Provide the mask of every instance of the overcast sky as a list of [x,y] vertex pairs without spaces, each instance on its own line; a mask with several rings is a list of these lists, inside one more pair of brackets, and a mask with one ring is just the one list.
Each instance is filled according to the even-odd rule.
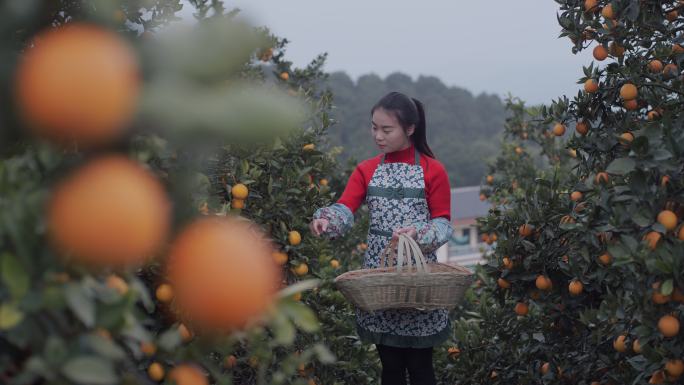
[[446,85],[464,87],[476,95],[482,92],[495,93],[503,97],[509,92],[531,103],[548,103],[552,99],[562,95],[575,95],[580,87],[576,82],[581,75],[581,66],[590,64],[591,58],[590,49],[573,56],[569,38],[558,38],[560,28],[556,21],[557,5],[553,0],[493,0],[487,1],[437,0],[407,1],[385,0],[350,0],[340,1],[318,0],[239,0],[225,2],[226,6],[241,8],[243,16],[258,25],[267,25],[277,36],[286,37],[290,42],[286,56],[298,66],[303,66],[319,53],[325,52],[329,54],[326,68],[328,72],[343,70],[355,79],[364,74],[375,73],[383,77],[395,71],[404,72],[415,79],[419,75],[431,75],[440,78]]

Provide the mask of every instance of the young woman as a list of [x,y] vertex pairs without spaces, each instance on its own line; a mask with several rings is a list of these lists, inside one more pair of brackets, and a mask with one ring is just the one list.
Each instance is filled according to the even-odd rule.
[[[453,231],[450,222],[450,188],[447,174],[442,164],[436,160],[426,141],[426,120],[422,103],[398,92],[392,92],[382,98],[372,109],[372,137],[382,154],[360,163],[353,172],[343,193],[337,203],[317,210],[310,225],[311,232],[318,236],[323,235],[333,238],[341,236],[353,225],[353,214],[365,200],[370,211],[370,227],[368,235],[368,248],[364,257],[364,268],[378,268],[380,255],[390,241],[403,232],[414,238],[420,246],[428,261],[436,261],[435,250],[448,241]],[[433,347],[447,340],[450,330],[447,310],[422,311],[411,309],[393,309],[369,312],[356,309],[357,330],[362,341],[376,345],[382,364],[382,385],[405,385],[407,370],[411,385],[436,385],[432,361]]]

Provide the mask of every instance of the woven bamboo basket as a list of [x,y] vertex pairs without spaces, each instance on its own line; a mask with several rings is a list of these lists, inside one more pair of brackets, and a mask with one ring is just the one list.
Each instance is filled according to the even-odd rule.
[[[416,242],[411,237],[401,234],[396,245],[397,251],[393,251],[395,244],[390,243],[382,254],[379,268],[355,270],[339,275],[334,281],[339,291],[354,305],[367,311],[396,308],[410,308],[422,310],[447,309],[453,308],[461,302],[467,289],[472,284],[473,272],[463,266],[440,263],[428,263]],[[395,258],[397,262],[397,266],[392,266]],[[416,264],[411,263],[412,258]]]

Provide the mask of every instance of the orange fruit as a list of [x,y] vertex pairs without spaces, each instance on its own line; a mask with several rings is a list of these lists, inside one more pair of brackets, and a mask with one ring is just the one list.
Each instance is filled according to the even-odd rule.
[[181,364],[174,368],[169,372],[168,379],[174,381],[175,381],[176,385],[209,385],[206,375],[197,367],[193,365],[187,364]]
[[625,132],[620,135],[620,142],[624,145],[626,145],[630,143],[634,140],[634,135],[630,132]]
[[655,231],[651,231],[644,236],[644,241],[645,239],[650,250],[655,250],[659,241],[661,237],[660,233]]
[[679,320],[675,317],[671,315],[665,315],[660,318],[658,324],[658,328],[661,333],[664,336],[669,338],[678,335],[680,326]]
[[582,192],[578,191],[575,191],[571,193],[570,199],[575,202],[581,199],[582,199],[583,195]]
[[154,362],[149,365],[147,372],[151,380],[158,382],[160,381],[164,378],[165,372],[163,366],[159,363],[158,362]]
[[296,301],[301,301],[302,297],[302,293],[300,292],[296,293],[291,297]]
[[640,354],[642,350],[641,345],[639,339],[635,339],[633,342],[633,344],[632,348],[635,353]]
[[565,125],[561,124],[562,123],[558,123],[554,125],[553,130],[553,134],[556,136],[563,136],[565,133],[566,129]]
[[633,99],[631,100],[627,100],[623,102],[623,106],[626,110],[633,111],[638,109],[638,104],[637,100]]
[[586,135],[590,128],[588,122],[584,120],[580,120],[582,121],[577,122],[575,129],[580,135]]
[[245,200],[235,198],[231,200],[231,208],[234,209],[243,209],[245,206]]
[[320,180],[319,183],[322,186],[328,186],[329,183],[327,179],[324,178]]
[[584,3],[584,10],[587,12],[596,11],[598,3],[597,0],[585,0]]
[[598,91],[599,87],[597,82],[593,79],[587,79],[584,84],[584,88],[585,92],[590,93],[594,93]]
[[680,359],[671,359],[667,361],[665,367],[665,371],[670,377],[675,379],[680,377],[684,372],[684,362]]
[[25,120],[29,129],[37,136],[63,144],[75,141],[86,147],[108,143],[120,137],[131,120],[136,107],[140,86],[139,68],[135,53],[128,43],[115,33],[94,25],[79,23],[71,23],[65,26],[49,29],[39,34],[30,44],[18,64],[15,81],[17,104],[21,115]]
[[613,346],[615,350],[621,353],[622,353],[626,352],[627,348],[625,342],[626,336],[622,335],[619,335],[613,342]]
[[683,47],[679,44],[673,44],[672,49],[672,53],[675,54],[679,54],[684,53],[684,47]]
[[306,275],[309,271],[308,265],[305,263],[301,263],[296,267],[294,269],[294,273],[298,276],[302,276]]
[[677,237],[680,240],[684,240],[684,226],[681,226],[678,232]]
[[522,224],[519,228],[519,232],[520,236],[525,237],[532,235],[534,228],[532,225],[526,224]]
[[572,158],[576,158],[577,157],[577,153],[575,149],[570,149],[569,148],[568,153]]
[[669,210],[664,210],[659,213],[657,217],[657,221],[668,231],[674,230],[677,225],[678,219],[675,213]]
[[178,331],[180,335],[183,342],[188,342],[194,338],[194,333],[188,329],[186,325],[181,323],[178,327]]
[[608,56],[608,52],[606,48],[602,45],[597,45],[593,50],[593,56],[596,60],[601,61],[605,60]]
[[54,189],[48,206],[47,223],[49,238],[56,249],[71,260],[96,267],[111,266],[120,267],[139,264],[156,253],[166,240],[170,225],[171,206],[163,187],[154,176],[133,161],[121,155],[105,155],[86,164],[62,180]]
[[490,185],[493,183],[494,179],[493,175],[487,175],[486,180],[487,184],[491,184]]
[[663,64],[660,60],[654,59],[656,60],[653,60],[648,63],[648,70],[654,73],[658,73],[662,71],[663,69]]
[[302,240],[300,233],[297,231],[290,231],[288,235],[288,240],[290,244],[290,245],[295,246],[299,245],[301,242],[301,238]]
[[480,196],[479,197],[480,201],[485,201],[486,199],[486,195],[482,193],[478,195]]
[[669,183],[671,178],[670,177],[669,175],[664,175],[661,177],[660,184],[663,188],[664,187]]
[[107,277],[106,281],[106,285],[116,291],[121,295],[125,295],[128,291],[128,286],[127,282],[117,275],[113,274]]
[[666,13],[666,19],[671,22],[672,22],[676,20],[678,16],[678,12],[677,10],[673,10]]
[[545,291],[550,291],[552,288],[552,281],[547,276],[543,275],[538,275],[535,282],[536,287],[540,290]]
[[140,344],[140,348],[141,352],[148,356],[150,356],[154,355],[157,351],[157,347],[154,343],[150,342],[143,342]]
[[657,370],[659,371],[654,372],[650,379],[649,380],[649,384],[662,384],[665,380],[665,375],[663,371],[661,370]]
[[572,280],[574,281],[571,281],[568,287],[570,294],[574,296],[580,295],[583,291],[583,283],[577,280]]
[[171,285],[167,283],[163,283],[158,286],[155,291],[155,296],[157,300],[163,303],[167,303],[170,302],[173,298],[173,289]]
[[549,362],[545,362],[540,368],[540,371],[542,375],[544,375],[548,373],[550,369],[550,364]]
[[518,146],[515,147],[515,152],[517,155],[521,155],[524,152],[522,148]]
[[481,235],[481,238],[482,242],[489,244],[491,244],[490,238],[489,234],[485,233]]
[[306,151],[313,151],[315,148],[315,144],[311,143],[312,144],[307,144],[302,147],[303,150]]
[[514,309],[515,313],[520,316],[524,316],[527,314],[528,314],[529,309],[527,304],[523,302],[519,302],[515,305]]
[[510,269],[509,270],[513,268],[513,263],[509,257],[504,257],[503,260],[503,265],[506,269]]
[[247,199],[249,192],[249,190],[246,185],[242,184],[243,183],[238,183],[231,188],[231,194],[232,198],[236,199],[240,199],[242,200]]
[[605,266],[609,265],[612,261],[612,257],[609,253],[605,253],[598,257],[600,263]]
[[289,258],[287,253],[281,252],[283,251],[279,251],[277,252],[273,252],[272,255],[273,259],[276,263],[278,265],[285,265],[288,261]]
[[503,278],[499,278],[497,281],[497,283],[500,288],[507,289],[511,287],[511,286],[510,282]]
[[614,13],[612,6],[613,5],[609,3],[601,10],[601,14],[604,18],[609,19],[614,19],[615,14]]
[[638,94],[637,88],[635,85],[628,83],[629,84],[624,84],[620,89],[620,97],[624,100],[631,100],[636,99],[636,98]]
[[595,178],[595,182],[596,184],[605,183],[609,183],[610,178],[608,174],[605,172],[598,172]]
[[340,264],[336,259],[332,259],[330,262],[330,266],[335,269],[339,268]]
[[452,359],[457,359],[460,355],[461,351],[459,348],[455,347],[449,347],[447,351],[448,352],[448,356]]
[[280,74],[280,78],[285,81],[289,80],[289,73],[285,72],[283,72]]
[[663,75],[672,77],[677,75],[679,71],[677,65],[673,63],[672,63],[665,65],[665,66],[663,70]]
[[281,278],[277,268],[272,259],[273,249],[256,225],[250,221],[239,217],[209,217],[196,220],[182,230],[171,246],[168,261],[168,279],[175,291],[175,301],[182,317],[187,317],[195,324],[211,329],[222,330],[231,330],[245,326],[252,319],[261,315],[272,303]]
[[223,364],[226,369],[230,369],[236,366],[237,362],[237,358],[233,355],[228,355],[230,356],[225,357]]

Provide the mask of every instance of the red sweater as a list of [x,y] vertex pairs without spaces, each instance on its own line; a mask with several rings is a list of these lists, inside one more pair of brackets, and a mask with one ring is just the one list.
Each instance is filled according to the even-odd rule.
[[[444,217],[449,221],[451,212],[450,203],[451,195],[449,181],[446,171],[443,165],[437,160],[421,154],[420,159],[420,164],[423,169],[427,202],[432,218]],[[350,177],[346,187],[338,202],[345,205],[354,213],[364,201],[368,186],[375,170],[380,163],[383,155],[381,154],[362,162],[357,166]],[[398,151],[387,154],[385,163],[401,162],[414,164],[415,160],[414,148],[412,144],[408,149]]]

